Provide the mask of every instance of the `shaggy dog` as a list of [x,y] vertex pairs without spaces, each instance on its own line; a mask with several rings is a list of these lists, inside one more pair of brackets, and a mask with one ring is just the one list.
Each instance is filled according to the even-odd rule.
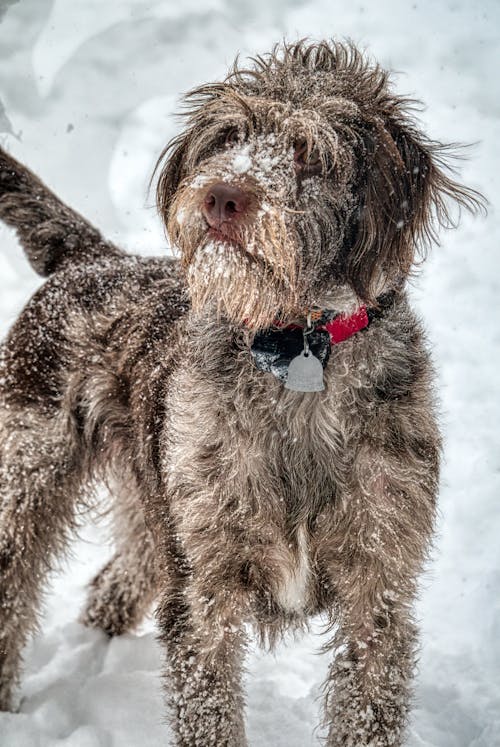
[[223,82],[203,86],[190,93],[186,128],[166,149],[159,163],[158,204],[171,240],[180,251],[180,260],[128,257],[52,194],[32,173],[2,151],[0,158],[0,217],[16,229],[32,266],[49,279],[30,301],[9,333],[1,354],[0,707],[10,709],[23,646],[34,629],[43,580],[75,524],[78,505],[90,499],[94,481],[106,479],[116,500],[116,553],[91,584],[84,622],[115,636],[136,626],[154,598],[166,657],[165,686],[177,746],[245,745],[241,670],[248,622],[264,642],[272,644],[286,628],[305,626],[311,616],[323,613],[331,626],[332,662],[327,680],[324,716],[329,747],[402,745],[408,714],[416,646],[412,607],[433,530],[440,444],[433,406],[432,372],[421,326],[409,307],[405,286],[420,247],[434,238],[435,223],[449,223],[448,199],[474,211],[481,205],[480,195],[457,184],[445,171],[445,147],[422,136],[408,112],[409,102],[392,93],[387,74],[346,43],[283,44],[245,69],[235,67]]

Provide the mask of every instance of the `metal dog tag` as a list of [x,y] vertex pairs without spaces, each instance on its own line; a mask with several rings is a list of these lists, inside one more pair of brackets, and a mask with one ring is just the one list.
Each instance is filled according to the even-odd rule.
[[289,366],[285,388],[298,392],[315,392],[324,390],[323,371],[322,362],[309,351],[303,350],[301,354],[292,359]]

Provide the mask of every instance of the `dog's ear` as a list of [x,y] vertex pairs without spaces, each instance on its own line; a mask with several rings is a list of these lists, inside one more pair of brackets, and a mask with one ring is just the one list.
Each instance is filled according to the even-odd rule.
[[484,209],[484,199],[478,192],[460,185],[446,173],[449,168],[447,161],[453,154],[450,148],[426,139],[412,124],[393,119],[385,122],[381,120],[372,123],[362,136],[363,146],[360,191],[362,195],[353,243],[346,258],[346,277],[359,296],[367,303],[375,303],[375,297],[382,287],[394,286],[408,275],[418,253],[423,253],[428,245],[437,239],[436,228],[440,225],[449,227],[455,225],[452,212],[453,206],[475,212]]
[[186,173],[185,164],[189,138],[189,130],[177,136],[168,143],[160,155],[154,169],[151,181],[152,182],[159,170],[158,180],[156,187],[156,197],[157,207],[165,226],[168,225],[169,213],[172,202],[179,185]]

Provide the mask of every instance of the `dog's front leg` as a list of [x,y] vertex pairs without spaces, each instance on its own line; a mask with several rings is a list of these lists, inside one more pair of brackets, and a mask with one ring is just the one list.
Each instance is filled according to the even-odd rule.
[[[246,747],[243,712],[244,700],[241,687],[241,671],[245,642],[242,628],[243,608],[238,588],[239,578],[231,564],[236,560],[218,534],[221,528],[210,511],[203,513],[196,510],[196,498],[192,492],[185,501],[186,492],[178,489],[169,494],[169,511],[162,496],[146,505],[146,517],[154,535],[157,554],[158,581],[160,594],[157,615],[161,639],[165,645],[166,663],[164,682],[170,722],[174,733],[176,747]],[[171,510],[177,505],[179,512]]]
[[403,743],[404,731],[408,717],[411,681],[415,662],[416,631],[409,613],[402,607],[392,607],[389,621],[378,611],[382,608],[380,603],[369,609],[351,609],[344,616],[334,644],[338,652],[330,668],[326,709],[329,726],[328,747],[400,747]]
[[244,636],[228,590],[202,590],[201,586],[190,579],[184,588],[172,589],[172,583],[162,599],[158,612],[162,638],[166,646],[167,661],[165,684],[172,725],[178,747],[207,747],[212,744],[221,747],[244,747],[246,743],[243,718],[244,701],[241,688],[241,672],[244,643]]
[[342,516],[333,530],[330,561],[331,579],[339,605],[339,627],[333,643],[337,655],[330,669],[327,686],[326,717],[329,728],[328,747],[400,747],[403,743],[411,696],[411,684],[415,666],[416,632],[412,617],[412,607],[416,592],[417,577],[427,553],[434,516],[434,498],[437,476],[437,451],[429,446],[428,460],[404,460],[368,449],[360,452],[353,488],[339,509]]

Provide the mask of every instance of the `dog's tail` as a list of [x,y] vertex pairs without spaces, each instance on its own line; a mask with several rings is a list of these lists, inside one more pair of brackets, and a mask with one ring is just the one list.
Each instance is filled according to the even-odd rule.
[[32,267],[42,276],[47,276],[69,264],[88,263],[106,256],[123,256],[124,252],[112,244],[104,240],[99,231],[77,213],[62,202],[29,170],[0,148],[0,219],[15,229]]

